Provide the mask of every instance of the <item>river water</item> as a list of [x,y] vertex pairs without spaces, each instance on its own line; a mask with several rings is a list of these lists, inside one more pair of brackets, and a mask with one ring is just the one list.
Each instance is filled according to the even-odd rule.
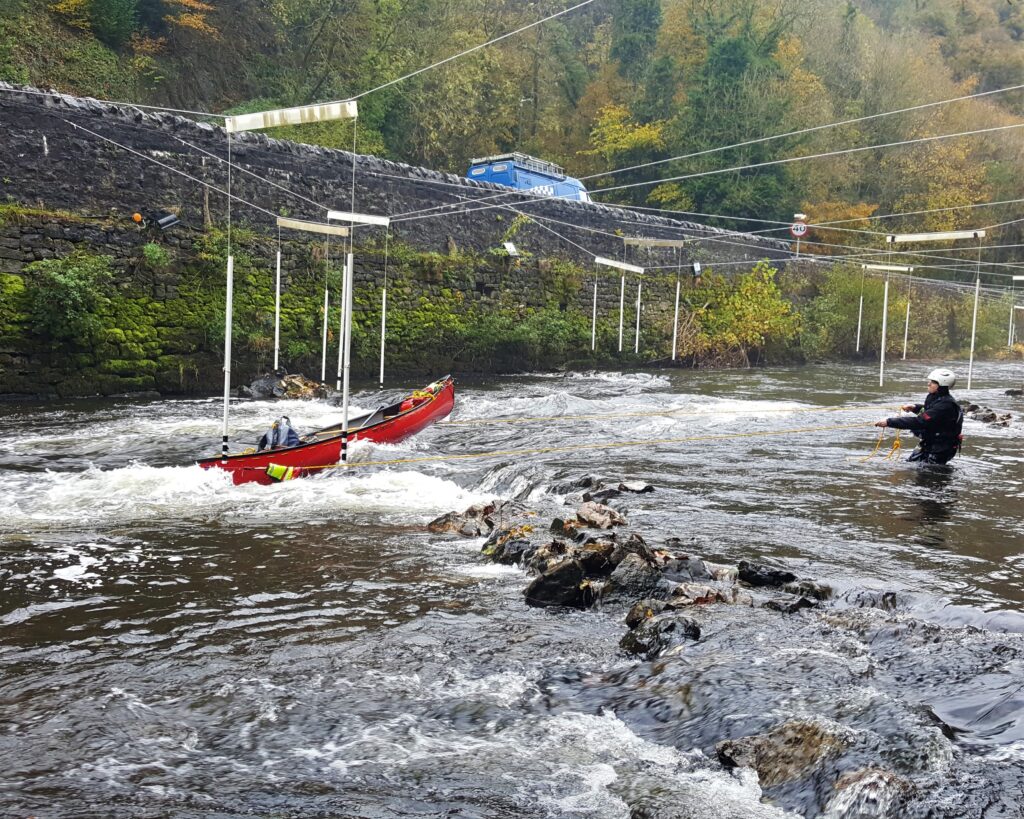
[[[949,471],[924,471],[886,455],[893,434],[869,460],[878,432],[867,425],[906,400],[922,400],[926,365],[895,365],[883,390],[871,368],[836,366],[718,372],[583,373],[503,378],[458,385],[454,422],[545,417],[534,423],[441,423],[402,445],[357,448],[357,461],[496,452],[512,454],[356,468],[269,487],[230,485],[223,475],[188,465],[220,444],[218,400],[96,401],[1,406],[0,515],[0,816],[714,817],[845,816],[1020,816],[1024,793],[1024,457],[1024,401],[1002,395],[1024,379],[1021,364],[982,363],[971,399],[1015,414],[1009,428],[967,421],[965,451]],[[478,540],[428,534],[424,525],[436,515],[491,498],[518,498],[548,517],[570,512],[553,486],[585,475],[650,482],[657,490],[616,505],[652,546],[678,536],[692,553],[724,562],[765,559],[832,586],[837,594],[821,608],[788,615],[744,606],[710,605],[701,612],[703,637],[675,658],[644,662],[621,651],[622,611],[544,611],[524,606],[525,572],[483,561]],[[844,752],[813,776],[768,787],[750,770],[725,771],[715,758],[716,742],[763,732],[791,719],[812,720],[843,740]],[[325,404],[240,402],[232,413],[233,436],[249,444],[283,408],[301,431],[336,420],[338,409]],[[578,445],[688,438],[703,440],[602,449]],[[883,783],[872,796],[843,785],[868,775]],[[380,397],[367,389],[354,402],[371,409]]]

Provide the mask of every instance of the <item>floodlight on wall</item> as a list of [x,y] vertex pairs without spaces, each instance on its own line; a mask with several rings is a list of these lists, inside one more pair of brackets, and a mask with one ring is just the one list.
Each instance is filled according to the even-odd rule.
[[639,266],[633,265],[602,257],[595,257],[593,262],[597,265],[605,266],[639,274],[645,273],[645,268]]
[[890,234],[886,236],[886,243],[912,243],[969,239],[983,239],[987,233],[983,230],[964,230],[960,231],[953,231],[926,233],[904,234]]
[[508,256],[515,258],[521,255],[514,243],[510,242],[504,242],[503,246]]
[[171,212],[163,210],[153,211],[149,210],[142,213],[137,212],[132,214],[132,221],[143,227],[155,227],[162,231],[164,231],[181,223],[178,216]]
[[912,273],[915,267],[909,266],[877,264],[862,264],[861,268],[867,270],[883,271]]
[[230,133],[283,126],[356,118],[358,114],[357,102],[353,100],[288,108],[225,117],[225,130]]
[[329,210],[327,214],[328,221],[343,221],[362,224],[386,226],[390,225],[390,218],[385,216],[380,216]]

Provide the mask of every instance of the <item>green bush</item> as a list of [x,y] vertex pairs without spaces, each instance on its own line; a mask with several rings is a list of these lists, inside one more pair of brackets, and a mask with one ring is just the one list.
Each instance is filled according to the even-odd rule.
[[103,327],[97,313],[110,302],[107,293],[111,278],[111,257],[91,255],[83,252],[76,252],[65,258],[44,260],[27,265],[24,270],[30,325],[35,332],[54,341],[76,339],[89,343]]
[[154,272],[164,272],[170,267],[171,261],[170,253],[162,246],[153,242],[149,242],[142,246],[142,254],[144,262],[147,268]]
[[91,0],[89,7],[89,18],[91,27],[97,39],[111,48],[120,49],[129,41],[137,23],[137,0]]

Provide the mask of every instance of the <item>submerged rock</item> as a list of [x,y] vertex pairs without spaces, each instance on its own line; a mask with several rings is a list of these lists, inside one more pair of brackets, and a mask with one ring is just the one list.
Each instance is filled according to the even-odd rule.
[[625,617],[625,622],[628,628],[633,629],[646,619],[654,616],[667,609],[675,610],[670,604],[662,600],[650,598],[641,600],[634,604]]
[[915,788],[910,781],[892,772],[878,768],[871,767],[843,775],[835,784],[836,795],[831,799],[822,815],[827,819],[849,819],[857,817],[887,817],[900,815],[909,797],[913,795]]
[[789,721],[764,734],[754,735],[732,740],[725,740],[716,744],[716,753],[721,763],[729,768],[746,767],[754,769],[758,774],[761,786],[768,788],[801,778],[811,772],[822,760],[838,754],[848,747],[848,742],[831,730],[816,722],[806,721]]
[[624,636],[620,642],[620,647],[631,653],[640,655],[647,660],[653,660],[667,650],[688,641],[698,640],[701,635],[701,628],[694,620],[670,611],[665,613],[646,618]]
[[754,587],[778,587],[797,580],[797,576],[790,572],[759,564],[751,563],[747,561],[740,561],[738,565],[738,579]]
[[605,501],[623,495],[619,489],[607,488],[591,492],[587,492],[582,495],[583,502],[594,502],[601,503]]
[[618,484],[618,492],[645,493],[656,491],[654,486],[641,481],[632,481],[630,482],[622,482]]

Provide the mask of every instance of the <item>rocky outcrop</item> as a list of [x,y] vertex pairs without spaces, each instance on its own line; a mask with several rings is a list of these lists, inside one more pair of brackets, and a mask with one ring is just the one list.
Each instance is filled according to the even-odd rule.
[[[963,407],[965,417],[979,422],[995,426],[1008,427],[1013,417],[1011,413],[1005,412],[998,412],[988,407],[966,402],[960,402]],[[1012,394],[1012,391],[1007,391],[1008,395]]]
[[249,387],[240,389],[242,396],[260,400],[277,399],[304,400],[322,400],[328,398],[332,392],[326,385],[308,378],[301,374],[269,373],[250,383]]

